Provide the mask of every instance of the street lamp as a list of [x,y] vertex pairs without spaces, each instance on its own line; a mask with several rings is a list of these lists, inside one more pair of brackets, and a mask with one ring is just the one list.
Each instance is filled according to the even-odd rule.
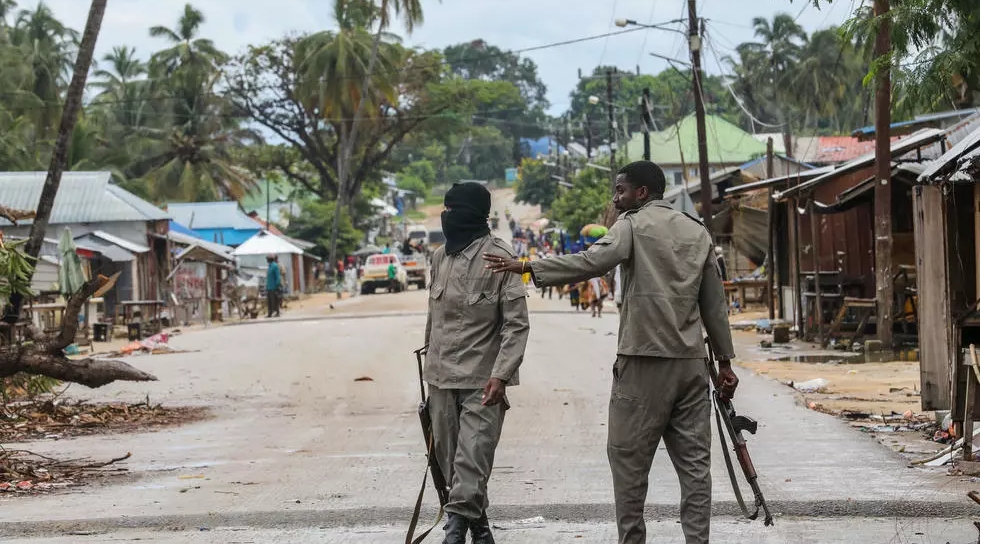
[[597,105],[600,101],[599,97],[592,95],[588,97],[588,102],[592,105]]

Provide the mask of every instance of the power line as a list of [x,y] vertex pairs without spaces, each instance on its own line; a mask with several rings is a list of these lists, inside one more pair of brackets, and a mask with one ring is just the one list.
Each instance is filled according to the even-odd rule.
[[[443,60],[433,63],[410,67],[403,67],[392,70],[375,70],[375,75],[394,74],[405,74],[435,68],[480,62],[489,59],[500,58],[532,52],[556,48],[645,30],[642,26],[578,38],[548,43],[525,48],[502,51],[500,53],[484,55],[476,55],[459,59],[453,61]],[[169,77],[160,77],[158,78],[144,78],[132,82],[152,82],[169,80]],[[362,79],[364,75],[351,75],[334,78],[335,80]],[[0,93],[0,96],[19,97],[20,93]],[[118,101],[108,101],[105,103],[113,103]],[[55,104],[55,102],[44,102],[48,104]]]
[[[608,25],[609,29],[613,24],[615,19],[618,0],[613,0],[610,19]],[[609,35],[604,42],[603,48],[601,52],[600,58],[597,64],[598,66],[602,66],[602,62],[605,56],[606,51],[609,43]]]
[[641,59],[645,52],[647,43],[651,28],[653,21],[654,23],[655,9],[657,4],[657,0],[652,0],[651,4],[651,8],[648,19],[646,31],[644,34],[644,38],[642,44],[641,49],[639,52],[638,58],[636,61],[636,65],[639,65]]

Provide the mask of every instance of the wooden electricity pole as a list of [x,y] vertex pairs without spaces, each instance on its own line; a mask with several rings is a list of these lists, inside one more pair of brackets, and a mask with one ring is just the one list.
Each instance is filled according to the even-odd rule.
[[706,228],[713,234],[711,221],[712,217],[712,190],[709,169],[705,117],[704,94],[702,88],[701,49],[701,36],[699,30],[700,22],[696,12],[696,0],[688,0],[689,38],[689,48],[691,53],[693,90],[694,94],[699,164],[699,172],[701,183],[701,215]]
[[[878,338],[884,349],[892,349],[893,307],[892,216],[891,211],[891,181],[890,128],[891,98],[890,69],[888,65],[879,69],[875,99],[875,160],[874,225],[875,275],[877,308],[876,329]],[[874,0],[874,14],[879,19],[874,48],[874,57],[880,59],[889,57],[891,51],[889,9],[889,0]]]

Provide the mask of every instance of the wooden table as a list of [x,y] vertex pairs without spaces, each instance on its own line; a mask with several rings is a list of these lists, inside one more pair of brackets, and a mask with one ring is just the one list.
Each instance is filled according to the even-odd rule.
[[761,293],[757,296],[750,300],[755,303],[765,303],[765,296],[763,292],[766,288],[768,282],[765,278],[760,280],[748,280],[728,281],[724,282],[724,290],[729,294],[735,295],[739,303],[740,309],[746,309],[746,305],[747,297],[746,293],[747,289],[759,289]]
[[37,327],[44,333],[51,333],[60,330],[61,322],[64,317],[66,306],[64,303],[47,303],[43,304],[32,304],[28,308],[32,315],[32,320]]
[[141,324],[141,333],[146,336],[157,334],[162,330],[160,317],[160,312],[165,304],[163,301],[155,300],[146,300],[142,301],[129,301],[118,304],[116,313],[117,319],[122,318],[124,325],[134,322]]

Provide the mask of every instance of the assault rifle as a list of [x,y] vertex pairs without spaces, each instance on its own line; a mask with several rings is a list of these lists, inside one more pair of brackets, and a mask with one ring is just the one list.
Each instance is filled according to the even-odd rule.
[[[757,480],[757,475],[748,450],[746,442],[741,433],[745,430],[752,435],[756,434],[758,423],[747,416],[737,415],[731,401],[723,399],[717,387],[718,375],[714,353],[707,337],[706,342],[708,356],[706,362],[713,386],[713,394],[717,426],[726,465],[736,499],[746,518],[753,520],[757,519],[759,512],[763,509],[765,526],[773,526],[773,518],[767,506]],[[755,511],[751,514],[745,504],[734,470],[727,444],[726,433],[744,474],[754,494]],[[725,426],[727,433],[722,430]]]
[[[406,537],[405,544],[420,544],[439,523],[444,513],[444,507],[449,500],[449,491],[446,480],[438,461],[434,455],[433,448],[434,439],[429,408],[429,398],[426,393],[423,377],[423,356],[426,352],[428,345],[414,351],[417,361],[421,399],[418,409],[418,413],[427,450],[427,471],[425,472]],[[436,489],[440,507],[437,519],[431,527],[417,537],[413,538],[420,514],[423,497],[426,487],[427,474],[431,476]]]

